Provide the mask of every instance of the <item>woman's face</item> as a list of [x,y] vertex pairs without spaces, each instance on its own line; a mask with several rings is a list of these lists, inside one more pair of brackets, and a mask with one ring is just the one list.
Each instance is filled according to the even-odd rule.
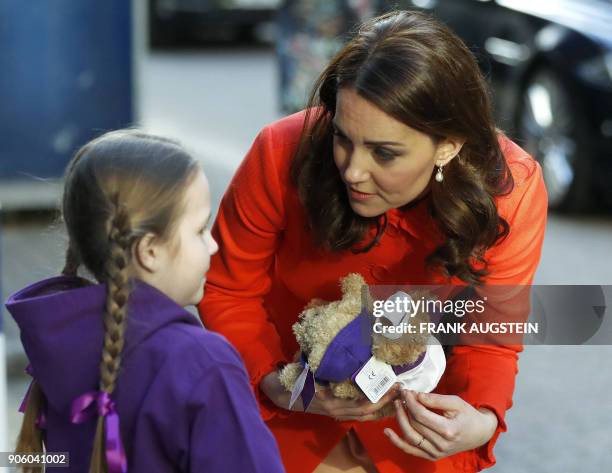
[[463,143],[452,140],[444,140],[436,144],[429,136],[398,121],[363,98],[353,88],[340,88],[337,95],[336,112],[333,120],[334,132],[333,148],[334,160],[346,187],[350,204],[354,212],[365,217],[378,216],[393,208],[398,208],[411,202],[427,191],[435,166],[447,164],[458,152]]

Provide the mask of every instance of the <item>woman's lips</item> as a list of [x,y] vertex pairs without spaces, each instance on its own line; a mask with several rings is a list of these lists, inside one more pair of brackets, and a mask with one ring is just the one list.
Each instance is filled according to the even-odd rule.
[[352,199],[357,200],[366,200],[371,198],[375,196],[375,194],[371,193],[367,193],[361,192],[356,190],[351,187],[349,187],[349,194]]

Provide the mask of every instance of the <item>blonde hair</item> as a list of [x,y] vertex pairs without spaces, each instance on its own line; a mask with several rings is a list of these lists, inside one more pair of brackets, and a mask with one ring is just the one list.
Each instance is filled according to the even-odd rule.
[[[133,245],[146,234],[152,233],[164,240],[171,238],[176,222],[184,207],[185,191],[199,168],[195,160],[176,142],[132,130],[119,130],[105,134],[82,147],[75,155],[67,168],[62,205],[62,212],[69,238],[63,275],[76,276],[79,267],[83,265],[98,281],[107,285],[107,292],[104,319],[104,338],[101,357],[99,390],[110,394],[114,391],[120,370],[127,316],[127,306],[130,290],[128,277]],[[40,432],[34,425],[44,396],[34,382],[18,442],[17,452],[41,451]],[[104,417],[98,417],[89,473],[107,472],[104,452]]]

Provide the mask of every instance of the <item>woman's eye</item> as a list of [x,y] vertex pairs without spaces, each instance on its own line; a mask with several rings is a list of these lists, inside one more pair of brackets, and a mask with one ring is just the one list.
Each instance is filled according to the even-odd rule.
[[385,162],[394,160],[397,156],[397,154],[396,153],[386,149],[382,148],[377,148],[373,151],[378,159]]
[[347,141],[347,138],[337,130],[334,130],[333,132],[334,138],[335,138],[342,141]]
[[339,133],[334,133],[334,145],[340,147],[344,149],[352,149],[352,142],[345,136]]

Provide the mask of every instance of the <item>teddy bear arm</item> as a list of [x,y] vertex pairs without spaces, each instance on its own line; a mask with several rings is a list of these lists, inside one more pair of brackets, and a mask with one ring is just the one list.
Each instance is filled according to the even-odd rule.
[[279,379],[280,383],[284,386],[287,391],[292,391],[296,381],[303,369],[302,365],[299,363],[292,363],[285,365],[279,374]]

